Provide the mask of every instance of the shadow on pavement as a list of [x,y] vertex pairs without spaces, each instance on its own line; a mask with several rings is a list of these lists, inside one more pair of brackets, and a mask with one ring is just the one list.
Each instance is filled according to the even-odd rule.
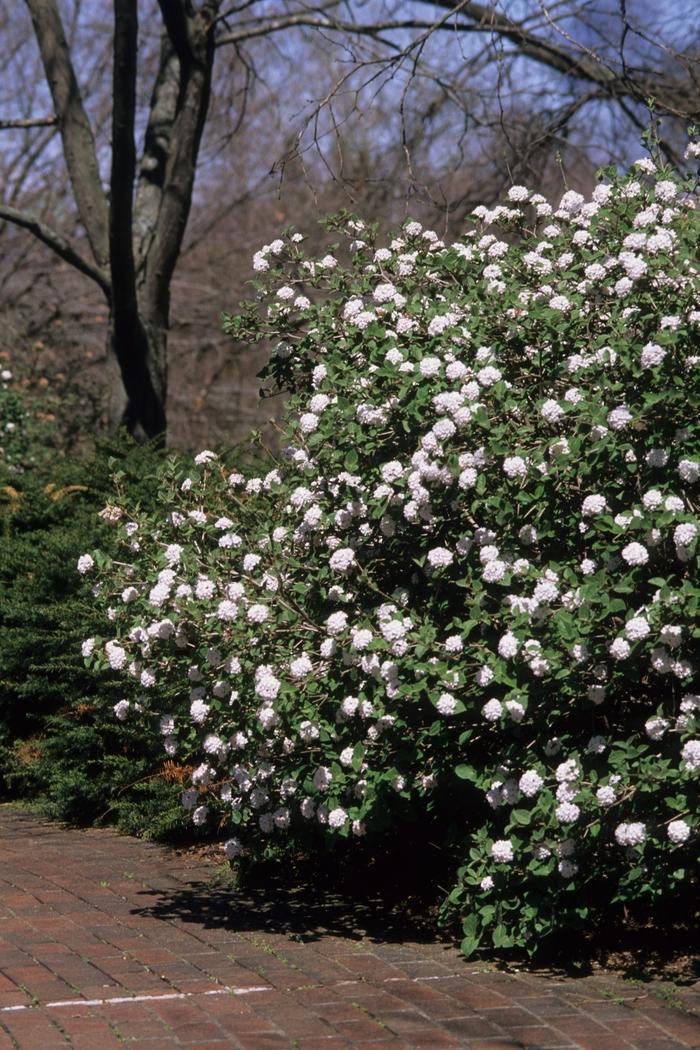
[[134,913],[159,919],[196,923],[206,928],[224,929],[233,932],[262,932],[286,934],[292,939],[307,942],[331,935],[356,940],[366,938],[377,942],[434,943],[440,940],[436,932],[434,916],[410,913],[404,905],[390,904],[382,896],[354,897],[334,892],[325,892],[320,885],[296,885],[292,888],[280,878],[268,878],[263,886],[240,890],[213,886],[208,882],[191,883],[189,887],[170,893],[155,890],[143,891],[140,896],[152,897],[153,901]]

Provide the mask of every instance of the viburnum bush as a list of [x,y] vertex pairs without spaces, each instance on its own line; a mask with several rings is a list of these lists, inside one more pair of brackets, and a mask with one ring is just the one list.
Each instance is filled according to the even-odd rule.
[[445,911],[462,916],[466,954],[481,946],[537,948],[547,934],[583,923],[602,905],[667,897],[695,878],[700,832],[698,497],[700,490],[700,294],[696,184],[644,159],[628,175],[600,181],[589,200],[569,190],[556,205],[516,185],[503,206],[476,209],[469,230],[451,245],[411,221],[384,245],[373,228],[347,216],[329,224],[346,242],[321,259],[308,260],[297,232],[257,252],[258,296],[225,325],[239,339],[270,339],[276,347],[265,373],[275,387],[290,392],[286,446],[279,461],[248,475],[208,450],[197,455],[188,478],[171,477],[159,521],[123,505],[107,508],[124,538],[123,560],[85,554],[78,569],[99,577],[95,590],[107,611],[106,635],[83,644],[88,662],[125,672],[128,690],[115,715],[161,731],[166,752],[192,771],[182,799],[196,825],[228,829],[227,856],[263,851],[270,842],[380,840],[389,829],[429,824],[456,865]]

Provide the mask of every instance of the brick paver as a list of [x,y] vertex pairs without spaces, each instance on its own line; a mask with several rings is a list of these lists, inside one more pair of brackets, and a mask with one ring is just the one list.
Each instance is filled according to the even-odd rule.
[[700,983],[679,988],[659,982],[639,984],[608,973],[574,979],[551,973],[503,972],[463,960],[455,949],[425,935],[404,936],[382,915],[321,894],[315,900],[268,890],[245,895],[214,885],[212,865],[185,859],[166,849],[106,831],[65,830],[19,809],[0,806],[0,1050],[174,1050],[425,1050],[672,1050],[700,1049]]

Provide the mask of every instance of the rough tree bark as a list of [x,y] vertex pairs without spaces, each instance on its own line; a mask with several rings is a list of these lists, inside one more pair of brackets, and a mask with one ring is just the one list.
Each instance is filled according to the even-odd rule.
[[25,226],[61,256],[99,284],[109,304],[108,340],[125,392],[118,413],[130,431],[160,440],[166,432],[167,342],[170,308],[170,285],[188,219],[198,155],[209,102],[214,54],[214,28],[220,0],[209,0],[197,8],[188,0],[158,0],[163,26],[158,68],[138,178],[134,135],[138,41],[138,0],[114,0],[112,151],[108,196],[102,186],[94,139],[81,97],[56,0],[27,0],[52,100],[77,210],[88,239],[94,265],[57,234],[34,219],[3,207],[0,216]]

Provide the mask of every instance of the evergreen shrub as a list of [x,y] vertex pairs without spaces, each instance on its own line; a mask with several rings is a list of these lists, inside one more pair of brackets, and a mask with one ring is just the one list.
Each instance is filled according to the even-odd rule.
[[80,641],[99,624],[99,615],[85,583],[74,570],[76,560],[87,544],[99,540],[110,550],[112,531],[97,515],[114,492],[114,476],[132,501],[151,510],[162,458],[158,453],[120,441],[100,446],[93,455],[27,469],[0,479],[0,527],[3,536],[0,569],[0,789],[5,795],[38,801],[49,816],[84,824],[107,820],[150,835],[181,826],[176,784],[158,777],[163,757],[144,736],[114,722],[112,707],[121,694],[117,675],[93,675],[84,667]]
[[8,368],[1,368],[0,373],[0,461],[6,469],[20,470],[28,455],[30,444],[27,425],[27,413],[22,399],[13,386],[13,372]]
[[275,387],[290,392],[285,454],[253,477],[205,449],[185,477],[166,480],[157,515],[120,504],[112,515],[124,549],[117,559],[95,549],[77,562],[80,572],[99,582],[104,624],[82,647],[92,669],[123,671],[126,693],[114,713],[149,739],[161,732],[166,755],[194,769],[181,799],[195,826],[221,830],[227,856],[258,855],[283,842],[350,849],[355,838],[369,854],[390,838],[413,837],[418,865],[427,839],[437,842],[454,867],[444,913],[461,916],[465,953],[489,946],[535,950],[551,935],[586,925],[626,904],[667,900],[697,879],[700,755],[698,668],[698,484],[700,477],[700,314],[696,185],[644,159],[624,178],[610,172],[588,198],[568,190],[556,206],[516,185],[502,207],[475,209],[471,228],[452,245],[412,221],[382,244],[373,228],[345,215],[330,224],[345,241],[322,259],[306,259],[300,233],[268,244],[255,256],[258,296],[225,325],[239,339],[271,339],[276,346],[265,375]]

